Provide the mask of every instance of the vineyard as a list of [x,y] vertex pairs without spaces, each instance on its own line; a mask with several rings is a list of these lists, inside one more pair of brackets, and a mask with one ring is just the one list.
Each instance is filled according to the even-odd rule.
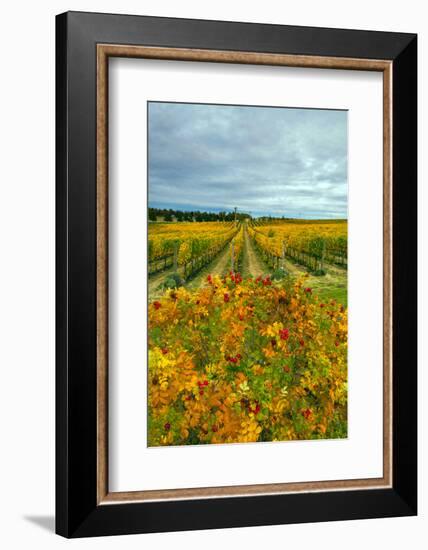
[[298,276],[309,273],[312,278],[310,282],[321,297],[337,299],[346,305],[347,267],[347,222],[343,220],[266,220],[245,220],[234,222],[201,222],[157,223],[149,224],[148,262],[149,282],[149,295],[151,299],[158,298],[167,287],[185,285],[193,289],[198,288],[209,273],[223,275],[231,270],[239,272],[245,276],[256,276],[268,274]]
[[210,222],[200,223],[170,223],[150,224],[149,229],[148,252],[148,266],[149,276],[170,267],[181,271],[184,279],[188,278],[212,260],[224,246],[234,238],[237,233],[237,229],[234,223]]
[[149,445],[180,445],[347,437],[347,320],[346,297],[347,273],[347,222],[342,220],[237,220],[225,222],[177,222],[149,224],[148,266],[149,280]]
[[249,232],[267,263],[274,268],[278,268],[282,260],[287,257],[312,271],[322,273],[325,269],[325,265],[329,263],[345,268],[347,267],[347,222],[342,220],[330,222],[302,220],[282,221],[271,223],[252,223],[249,227]]

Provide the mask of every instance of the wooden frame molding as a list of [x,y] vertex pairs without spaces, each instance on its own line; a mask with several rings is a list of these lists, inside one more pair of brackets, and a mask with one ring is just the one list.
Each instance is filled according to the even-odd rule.
[[[275,54],[251,52],[121,45],[117,44],[97,44],[97,190],[96,195],[97,217],[97,312],[97,501],[100,506],[116,503],[247,496],[307,492],[391,488],[393,483],[392,366],[392,236],[393,232],[392,217],[392,171],[393,61],[385,60],[319,56]],[[229,487],[217,487],[121,492],[109,492],[108,483],[108,61],[110,57],[121,57],[227,63],[373,71],[383,72],[383,236],[384,250],[383,277],[383,310],[384,314],[383,335],[383,402],[384,408],[383,431],[383,478],[367,479],[249,485]]]

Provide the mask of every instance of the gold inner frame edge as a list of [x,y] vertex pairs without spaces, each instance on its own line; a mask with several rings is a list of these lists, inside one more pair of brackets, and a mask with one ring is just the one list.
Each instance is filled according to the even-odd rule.
[[[96,185],[97,211],[96,215],[97,233],[96,253],[97,259],[97,412],[97,505],[106,505],[115,503],[233,497],[291,493],[387,488],[392,486],[392,276],[392,77],[393,65],[391,61],[347,58],[198,49],[136,46],[113,44],[97,44],[97,147],[97,168]],[[263,484],[234,486],[116,492],[109,492],[108,483],[108,61],[109,57],[119,57],[227,63],[350,70],[377,71],[383,73],[383,406],[383,477],[379,478]]]

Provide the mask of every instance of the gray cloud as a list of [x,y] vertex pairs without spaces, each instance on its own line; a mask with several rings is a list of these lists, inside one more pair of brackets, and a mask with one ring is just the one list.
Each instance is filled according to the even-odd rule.
[[209,210],[230,210],[235,206],[254,215],[265,215],[331,218],[347,216],[347,113],[343,111],[164,103],[150,102],[149,110],[149,206]]

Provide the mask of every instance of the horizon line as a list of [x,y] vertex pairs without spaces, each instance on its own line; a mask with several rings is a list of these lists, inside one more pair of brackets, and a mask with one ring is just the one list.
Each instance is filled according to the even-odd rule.
[[[283,214],[276,214],[268,213],[253,215],[250,211],[242,210],[237,208],[236,214],[247,215],[253,218],[261,218],[266,217],[283,219],[295,219],[300,220],[304,219],[313,220],[348,220],[348,216],[335,216],[323,217],[307,215],[296,216]],[[152,206],[148,204],[147,209],[163,210],[175,212],[188,213],[196,213],[221,214],[219,213],[231,214],[235,213],[234,209],[218,208],[213,209],[197,207],[190,209],[173,208],[169,206]]]

